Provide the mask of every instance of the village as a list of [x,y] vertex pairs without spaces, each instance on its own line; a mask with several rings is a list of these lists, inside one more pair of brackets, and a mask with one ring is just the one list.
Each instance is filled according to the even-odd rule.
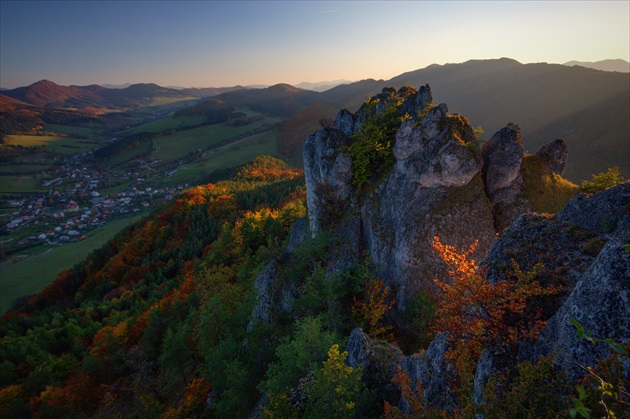
[[[41,187],[48,189],[47,193],[39,194],[23,194],[13,197],[4,204],[11,209],[0,214],[0,234],[4,235],[2,252],[6,255],[42,244],[61,244],[83,240],[90,230],[104,226],[109,221],[138,213],[171,200],[189,186],[188,184],[159,188],[148,186],[150,183],[137,172],[118,173],[82,166],[79,162],[70,160],[65,166],[55,171],[52,178],[42,182]],[[114,193],[102,192],[113,185],[119,185],[125,189]]]

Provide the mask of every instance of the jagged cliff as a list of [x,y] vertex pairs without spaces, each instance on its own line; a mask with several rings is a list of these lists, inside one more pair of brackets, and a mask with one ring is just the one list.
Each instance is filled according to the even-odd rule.
[[[397,305],[388,320],[398,328],[408,327],[401,315],[416,294],[429,291],[437,298],[432,280],[448,278],[448,268],[432,249],[433,236],[458,248],[466,248],[475,240],[478,244],[473,256],[486,269],[489,282],[501,281],[513,271],[515,263],[525,272],[540,262],[544,267],[546,281],[562,283],[562,294],[542,304],[542,315],[547,324],[536,340],[522,343],[508,355],[487,350],[479,360],[474,379],[475,401],[483,404],[482,391],[490,379],[525,361],[535,362],[547,354],[556,356],[558,367],[574,382],[584,371],[575,365],[590,366],[611,350],[606,344],[593,345],[577,338],[571,320],[576,318],[594,335],[625,343],[630,341],[630,255],[627,244],[630,240],[630,183],[591,196],[577,194],[557,216],[539,212],[558,211],[577,189],[574,184],[567,188],[561,177],[567,165],[567,145],[558,139],[543,147],[536,155],[526,155],[519,127],[511,122],[485,142],[480,142],[466,117],[449,114],[447,104],[433,105],[429,85],[418,88],[387,89],[367,102],[354,114],[345,109],[339,112],[333,128],[323,128],[306,139],[304,161],[309,221],[296,224],[284,264],[295,257],[292,252],[310,236],[326,234],[336,237],[327,254],[326,272],[329,277],[342,268],[356,266],[361,258],[367,257],[378,274],[394,292]],[[424,352],[406,355],[395,345],[371,338],[359,328],[349,334],[347,364],[364,369],[363,379],[380,400],[409,409],[398,388],[392,382],[398,364],[414,383],[423,383],[425,404],[450,410],[459,403],[451,388],[454,371],[444,358],[449,344],[446,336],[440,333]],[[256,280],[259,303],[252,318],[273,324],[275,318],[293,316],[291,300],[300,294],[299,286],[281,279],[274,260]],[[354,146],[373,130],[375,122],[383,124],[400,120],[388,145],[391,154],[383,153],[365,169],[360,160],[365,158]],[[551,205],[540,196],[557,198]],[[625,359],[626,379],[630,363]]]
[[[523,182],[522,165],[525,153],[519,127],[511,123],[497,133],[483,146],[477,138],[471,125],[465,117],[449,114],[447,104],[433,105],[430,87],[426,84],[419,89],[403,88],[398,91],[386,89],[364,105],[354,115],[345,109],[338,113],[334,129],[323,129],[310,136],[305,143],[304,162],[310,224],[314,234],[331,223],[331,219],[354,231],[350,235],[351,247],[365,252],[379,268],[382,276],[395,290],[399,309],[404,309],[406,301],[422,287],[430,286],[434,278],[445,276],[445,266],[431,250],[432,237],[439,236],[446,242],[461,247],[468,247],[475,239],[479,242],[475,256],[478,260],[482,258],[499,233],[506,229],[519,215],[533,210],[522,190]],[[397,105],[396,112],[406,117],[396,132],[392,148],[394,162],[388,172],[382,173],[377,167],[368,187],[360,189],[353,187],[353,158],[348,149],[362,134],[367,120],[385,112],[393,103]],[[549,172],[562,173],[566,164],[566,146],[560,139],[541,149],[541,159],[548,163]],[[377,103],[371,109],[368,103]]]

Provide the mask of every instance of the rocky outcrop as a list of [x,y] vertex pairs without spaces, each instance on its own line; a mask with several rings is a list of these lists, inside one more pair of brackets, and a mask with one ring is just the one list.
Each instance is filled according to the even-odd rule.
[[350,140],[344,132],[336,129],[323,129],[309,136],[305,144],[304,157],[305,180],[307,187],[307,199],[309,219],[311,224],[312,233],[319,231],[329,218],[338,216],[338,212],[352,206],[352,160],[342,149],[348,145]]
[[[256,291],[256,304],[250,316],[250,321],[248,325],[248,330],[251,330],[258,321],[266,324],[270,324],[280,315],[290,315],[292,308],[291,304],[296,293],[295,285],[281,279],[277,272],[279,263],[278,260],[271,260],[258,275],[254,283],[254,287]],[[294,253],[305,240],[309,237],[310,233],[308,222],[305,218],[298,218],[292,228],[286,251],[281,257],[284,263],[292,258]]]
[[[423,354],[412,355],[405,358],[404,368],[411,379],[413,388],[416,388],[419,382],[424,390],[424,399],[428,406],[432,407],[447,408],[451,408],[456,405],[456,397],[451,390],[451,385],[454,378],[454,371],[445,361],[445,355],[448,347],[447,342],[447,335],[440,333]],[[401,400],[400,407],[405,411],[406,405],[404,400]]]
[[600,233],[614,233],[618,236],[627,240],[630,239],[628,233],[630,230],[630,183],[625,183],[616,187],[608,189],[598,193],[593,197],[583,194],[579,194],[568,203],[558,215],[558,219],[565,222],[578,225],[584,229]]
[[483,159],[483,176],[486,193],[491,203],[495,228],[500,234],[511,225],[519,215],[530,212],[530,204],[520,195],[523,184],[523,178],[521,172],[521,167],[524,157],[524,149],[523,140],[520,134],[520,126],[510,123],[506,127],[495,133],[485,146],[482,153]]
[[520,134],[521,129],[518,125],[511,123],[504,128],[494,134],[484,147],[482,155],[484,164],[483,175],[487,194],[492,202],[494,196],[499,190],[511,187],[519,176],[522,162],[524,157],[524,149],[523,140]]
[[362,329],[358,328],[353,330],[349,338],[345,349],[348,353],[347,364],[354,368],[361,366],[363,367],[363,373],[362,378],[368,388],[372,389],[375,393],[377,399],[381,401],[385,400],[394,405],[398,404],[400,397],[400,390],[391,382],[397,371],[397,366],[404,363],[404,356],[400,349],[386,342],[378,341],[373,341],[364,333]]
[[[386,89],[361,108],[354,116],[344,109],[337,116],[335,130],[321,130],[310,136],[306,143],[304,157],[309,215],[314,233],[335,218],[350,217],[360,228],[358,235],[353,233],[350,248],[364,249],[378,267],[383,278],[395,289],[398,309],[404,309],[406,301],[423,286],[431,286],[435,277],[447,278],[444,263],[434,255],[431,246],[434,235],[440,235],[445,242],[461,247],[468,246],[476,239],[480,240],[476,257],[481,258],[495,237],[491,210],[485,195],[481,174],[482,160],[476,149],[476,138],[468,121],[459,115],[450,115],[446,103],[430,108],[431,94],[428,84],[419,89],[404,88],[398,91]],[[370,191],[360,193],[352,188],[352,162],[345,148],[353,142],[353,134],[361,132],[363,126],[368,119],[383,112],[394,101],[402,103],[397,112],[411,116],[398,130],[392,149],[395,161],[391,170]]]
[[565,142],[560,139],[558,139],[544,146],[535,154],[545,159],[548,163],[548,168],[550,172],[555,173],[561,176],[563,175],[566,169],[568,156],[568,148]]
[[393,405],[397,405],[404,411],[408,411],[408,405],[405,399],[401,397],[400,389],[391,382],[399,368],[411,379],[413,390],[420,384],[424,391],[423,396],[431,407],[451,407],[455,405],[455,397],[450,388],[454,372],[444,359],[447,347],[447,335],[438,335],[424,353],[408,356],[404,356],[400,349],[386,342],[372,340],[359,328],[352,331],[346,347],[348,353],[347,364],[352,367],[363,366],[363,379],[367,387],[375,391],[377,398],[381,401],[386,401]]
[[[536,361],[542,356],[553,355],[570,380],[576,380],[586,372],[582,367],[591,367],[612,352],[605,342],[597,345],[577,337],[577,330],[570,320],[575,319],[595,337],[623,343],[630,343],[630,254],[624,246],[630,239],[630,184],[626,183],[590,196],[581,194],[573,198],[557,216],[527,214],[521,216],[492,246],[482,264],[487,270],[487,279],[492,282],[504,280],[512,274],[511,263],[517,263],[523,271],[531,270],[536,263],[542,263],[545,280],[563,284],[567,287],[564,297],[555,302],[552,298],[542,306],[543,317],[547,322],[536,341],[520,343],[517,362],[524,360]],[[475,382],[475,391],[478,398],[489,377],[497,374],[492,353],[486,352],[479,361]],[[626,365],[626,373],[630,374],[630,365]]]
[[[335,129],[320,130],[309,138],[304,152],[309,213],[313,235],[330,224],[338,241],[331,256],[332,266],[348,266],[361,255],[369,256],[380,275],[395,293],[397,313],[404,311],[407,303],[420,289],[430,288],[435,278],[448,279],[447,268],[431,247],[434,236],[458,248],[467,248],[474,240],[479,241],[475,260],[481,260],[490,282],[498,282],[514,276],[514,263],[525,272],[542,263],[545,281],[565,285],[566,293],[541,303],[541,311],[548,324],[535,342],[521,343],[518,349],[518,360],[535,360],[540,356],[559,351],[565,355],[559,358],[570,378],[578,377],[574,364],[593,365],[596,353],[591,344],[577,341],[571,318],[576,318],[597,337],[630,340],[630,262],[626,244],[630,238],[630,183],[592,196],[578,195],[557,215],[534,214],[523,190],[527,176],[523,142],[518,125],[510,124],[496,133],[481,151],[469,121],[458,115],[451,115],[446,104],[430,105],[431,93],[428,85],[418,89],[385,89],[355,114],[342,110],[337,117]],[[350,366],[363,365],[383,401],[396,399],[385,377],[392,378],[394,364],[400,364],[415,383],[422,382],[425,401],[431,406],[447,408],[457,405],[449,387],[455,373],[445,361],[447,338],[441,333],[424,353],[405,357],[392,345],[372,342],[361,330],[353,331],[348,344]],[[398,111],[410,116],[397,129],[387,172],[378,172],[359,190],[353,188],[350,147],[379,112],[385,112],[393,101],[399,104]],[[478,365],[474,386],[478,398],[489,379],[515,352],[495,354],[486,351]],[[566,168],[567,148],[564,142],[557,140],[540,149],[536,162],[545,161],[548,172],[561,175]]]
[[602,341],[596,345],[576,336],[576,328],[570,321],[575,319],[596,338],[603,339],[610,338],[617,342],[626,343],[630,342],[630,252],[624,250],[622,241],[613,239],[605,245],[590,268],[584,274],[563,305],[548,323],[533,346],[533,353],[527,354],[536,358],[542,355],[556,354],[556,359],[565,371],[570,379],[574,380],[584,375],[586,367],[594,366],[601,359],[611,353],[610,347]]

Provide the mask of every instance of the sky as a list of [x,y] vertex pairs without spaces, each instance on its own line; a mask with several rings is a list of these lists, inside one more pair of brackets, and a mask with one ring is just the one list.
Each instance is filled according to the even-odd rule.
[[399,1],[158,1],[0,1],[0,87],[7,88],[26,86],[45,78],[61,85],[116,84],[150,82],[164,86],[211,87],[330,81],[334,80],[389,79],[405,72],[423,68],[433,64],[460,63],[472,59],[513,58],[523,63],[542,62],[595,61],[618,58],[630,61],[630,1]]

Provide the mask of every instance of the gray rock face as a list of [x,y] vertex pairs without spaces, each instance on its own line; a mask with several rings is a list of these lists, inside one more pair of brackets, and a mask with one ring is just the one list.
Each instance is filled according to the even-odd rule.
[[334,129],[322,129],[311,135],[306,141],[304,151],[304,158],[305,180],[307,188],[307,198],[309,218],[311,225],[311,231],[315,234],[321,227],[322,219],[328,216],[327,212],[333,207],[347,208],[351,206],[352,190],[352,159],[343,152],[343,147],[349,145],[349,139],[342,131]]
[[422,132],[413,120],[407,120],[402,123],[400,128],[396,135],[396,141],[392,149],[394,155],[397,160],[406,160],[412,154],[424,146],[426,142],[423,137]]
[[[447,335],[441,334],[436,337],[424,354],[418,354],[406,357],[404,367],[408,375],[412,381],[412,387],[416,388],[419,381],[424,391],[423,395],[426,402],[430,407],[449,408],[456,405],[456,399],[451,390],[451,383],[455,373],[449,365],[444,360],[447,348]],[[407,410],[407,403],[402,399],[399,407],[403,410]]]
[[346,348],[348,353],[347,364],[354,368],[362,364],[364,370],[363,379],[368,387],[375,390],[378,400],[385,400],[393,405],[397,405],[404,411],[408,411],[409,407],[405,400],[401,397],[400,390],[391,381],[400,366],[412,381],[412,386],[414,390],[419,382],[424,390],[423,397],[431,407],[449,408],[455,405],[455,395],[451,392],[450,388],[454,373],[450,366],[443,360],[447,349],[447,335],[438,335],[424,353],[408,356],[404,356],[400,349],[386,342],[372,341],[359,327],[351,333]]
[[302,244],[306,241],[309,235],[309,229],[308,220],[305,218],[298,218],[295,222],[291,229],[291,233],[287,247],[287,252],[292,252]]
[[407,160],[397,162],[389,177],[372,194],[365,198],[361,211],[363,231],[363,240],[373,262],[381,268],[381,275],[392,287],[396,293],[397,307],[402,310],[407,302],[421,287],[432,287],[435,278],[446,280],[448,276],[445,263],[432,250],[433,236],[440,236],[443,242],[462,248],[470,245],[475,239],[479,239],[478,251],[475,256],[481,259],[495,237],[491,211],[484,194],[480,174],[474,175],[474,159],[469,159],[471,170],[459,173],[470,177],[455,178],[444,177],[431,170],[440,157],[426,161],[422,151]]
[[341,111],[337,118],[337,130],[321,130],[309,137],[305,147],[304,157],[309,213],[312,231],[318,231],[329,217],[330,209],[357,214],[356,222],[348,225],[344,234],[352,240],[346,245],[353,249],[364,249],[380,269],[380,274],[396,293],[397,307],[402,310],[408,300],[422,287],[432,287],[434,278],[448,279],[446,266],[434,253],[431,247],[433,236],[439,235],[444,242],[466,248],[476,239],[480,239],[476,258],[481,259],[496,236],[490,207],[484,193],[484,186],[481,180],[482,159],[468,144],[476,140],[471,126],[465,118],[449,115],[447,104],[441,104],[429,110],[421,121],[410,119],[403,122],[397,133],[393,151],[396,161],[392,170],[374,190],[361,196],[351,188],[352,161],[339,150],[350,142],[348,135],[360,130],[369,113],[378,115],[394,100],[402,100],[404,113],[417,116],[429,105],[431,98],[430,88],[427,84],[417,91],[404,88],[397,92],[391,89],[385,89],[371,101],[371,107],[363,105],[354,117],[346,111]]
[[257,292],[257,304],[254,308],[250,317],[251,319],[247,329],[252,328],[252,322],[261,321],[265,323],[269,323],[271,319],[271,313],[275,306],[273,297],[274,295],[273,286],[276,280],[275,272],[276,270],[276,262],[272,261],[260,272],[255,281],[254,286]]
[[400,349],[392,345],[385,342],[374,342],[359,328],[353,330],[349,338],[346,348],[348,353],[347,364],[354,368],[363,365],[363,379],[367,387],[375,391],[378,400],[385,400],[395,405],[400,398],[400,392],[391,381],[397,371],[397,365],[402,365],[404,362],[404,356]]
[[335,124],[335,128],[339,130],[349,137],[354,131],[355,120],[355,116],[351,112],[346,109],[342,109],[336,116]]
[[595,365],[598,359],[602,359],[602,354],[610,354],[610,348],[605,344],[599,342],[597,351],[593,344],[576,336],[576,328],[571,324],[571,319],[575,319],[595,337],[602,339],[611,338],[618,342],[627,343],[630,339],[630,253],[622,248],[623,242],[615,239],[606,244],[591,267],[583,276],[558,312],[551,318],[535,343],[533,351],[535,356],[557,353],[557,360],[562,366],[570,379],[575,380],[586,373],[579,365],[586,367]]
[[[257,321],[269,324],[273,323],[273,317],[281,314],[288,315],[292,310],[292,303],[296,291],[291,284],[279,283],[277,272],[278,264],[277,260],[271,260],[259,274],[254,283],[254,287],[256,290],[256,304],[252,312],[248,326],[249,331]],[[289,259],[297,248],[307,240],[309,233],[308,221],[304,218],[300,218],[294,223],[284,257]]]
[[521,164],[524,157],[524,151],[523,140],[520,134],[520,126],[510,123],[504,128],[497,132],[488,142],[484,148],[482,155],[484,164],[483,168],[486,191],[491,200],[496,191],[508,187],[516,180],[520,173]]
[[601,233],[613,233],[626,239],[630,239],[628,236],[628,230],[630,230],[630,183],[625,183],[600,192],[592,196],[583,194],[579,194],[570,201],[557,216],[559,220],[572,224],[576,224],[585,229]]
[[543,146],[536,154],[541,157],[545,158],[548,162],[548,168],[550,172],[558,174],[562,176],[566,170],[568,154],[568,148],[565,142],[560,139],[556,140]]

